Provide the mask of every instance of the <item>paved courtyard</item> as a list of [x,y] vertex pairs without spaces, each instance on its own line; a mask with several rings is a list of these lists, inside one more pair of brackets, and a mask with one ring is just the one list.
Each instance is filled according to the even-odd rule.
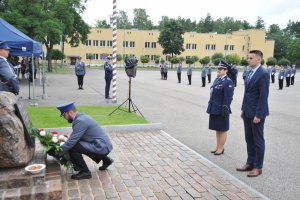
[[116,161],[105,171],[99,171],[97,166],[94,162],[87,158],[86,160],[92,172],[92,179],[88,180],[75,181],[70,179],[70,174],[65,173],[63,177],[63,200],[76,199],[96,199],[100,200],[107,199],[144,199],[152,200],[183,199],[187,200],[192,199],[263,199],[263,197],[253,191],[247,186],[231,176],[187,147],[165,133],[160,131],[133,132],[110,133],[109,135],[112,140],[114,148],[113,152],[110,156]]
[[[162,123],[166,132],[200,154],[271,199],[300,199],[300,175],[298,171],[300,150],[298,146],[300,142],[299,130],[300,126],[300,108],[298,104],[300,97],[300,78],[296,77],[295,85],[279,91],[277,82],[270,85],[270,95],[269,99],[270,115],[267,119],[265,125],[266,150],[264,167],[262,175],[253,179],[247,178],[245,173],[236,172],[235,168],[243,165],[246,159],[246,147],[244,139],[243,123],[239,116],[244,90],[241,77],[241,71],[239,74],[238,85],[235,90],[234,99],[232,105],[231,125],[228,139],[225,148],[225,154],[217,157],[209,153],[215,146],[215,133],[208,130],[208,115],[205,113],[209,96],[209,84],[205,88],[201,87],[200,71],[194,72],[191,86],[187,86],[187,78],[184,71],[182,83],[178,85],[175,71],[169,71],[168,81],[160,80],[159,71],[137,71],[137,77],[133,79],[132,98],[145,117],[152,122]],[[48,99],[41,99],[42,87],[37,83],[36,92],[38,105],[57,105],[63,102],[74,100],[77,105],[102,105],[107,104],[104,98],[104,75],[102,70],[90,69],[85,77],[84,90],[77,90],[76,78],[74,74],[47,74],[47,81],[46,91]],[[118,70],[118,103],[122,103],[127,98],[128,92],[128,78],[123,70]],[[22,82],[22,90],[20,95],[28,102],[28,87],[26,82]],[[214,72],[212,78],[216,76]]]

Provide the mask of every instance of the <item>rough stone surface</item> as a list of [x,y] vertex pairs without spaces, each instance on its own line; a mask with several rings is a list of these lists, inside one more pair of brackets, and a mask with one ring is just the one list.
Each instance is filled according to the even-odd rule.
[[0,168],[7,168],[25,166],[33,158],[34,152],[34,148],[29,147],[26,142],[24,134],[24,129],[20,119],[16,116],[14,106],[16,102],[16,97],[14,94],[7,92],[0,92],[0,160],[1,160],[0,164]]

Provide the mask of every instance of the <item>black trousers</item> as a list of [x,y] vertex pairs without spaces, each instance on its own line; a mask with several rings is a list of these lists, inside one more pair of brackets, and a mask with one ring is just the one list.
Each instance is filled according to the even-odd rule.
[[280,79],[278,80],[279,82],[279,89],[282,89],[283,87],[283,83],[284,79]]
[[291,85],[294,85],[294,78],[296,77],[292,76],[291,79]]
[[113,79],[105,78],[106,85],[105,88],[105,98],[108,98],[109,96],[110,87],[111,81]]
[[286,87],[289,87],[290,85],[290,77],[286,77]]
[[164,72],[164,79],[167,80],[167,76],[168,72]]
[[188,77],[189,85],[191,85],[191,79],[192,75],[187,75]]
[[208,83],[211,83],[211,74],[209,74],[207,75],[208,79]]
[[206,78],[204,77],[202,77],[202,87],[205,87],[206,82],[205,84],[206,81]]
[[82,88],[83,84],[83,81],[84,75],[77,75],[78,85],[79,88]]
[[178,83],[181,83],[181,73],[177,73],[178,81]]
[[271,75],[272,84],[273,83],[275,82],[275,75]]
[[79,143],[77,143],[73,148],[69,150],[69,153],[71,161],[74,167],[75,170],[76,168],[76,171],[81,171],[88,172],[89,170],[83,158],[83,154],[87,156],[97,163],[97,164],[102,160],[107,159],[107,155],[109,154],[102,155],[93,153],[87,150]]

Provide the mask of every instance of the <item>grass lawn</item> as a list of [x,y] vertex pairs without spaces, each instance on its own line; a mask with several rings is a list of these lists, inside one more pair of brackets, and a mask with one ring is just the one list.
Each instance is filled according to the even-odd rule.
[[[77,106],[77,111],[85,113],[89,115],[95,119],[100,125],[114,125],[137,124],[145,124],[150,123],[140,116],[134,113],[130,113],[119,110],[115,112],[110,116],[107,115],[112,112],[117,106]],[[46,107],[40,106],[42,107],[28,107],[27,110],[32,121],[34,127],[39,128],[45,128],[68,127],[72,127],[64,118],[59,116],[60,114],[59,110],[56,109],[56,107]]]

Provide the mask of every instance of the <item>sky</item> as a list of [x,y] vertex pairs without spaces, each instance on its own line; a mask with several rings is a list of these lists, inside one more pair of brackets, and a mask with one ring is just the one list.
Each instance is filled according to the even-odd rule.
[[[300,0],[253,0],[249,1],[241,0],[209,0],[205,1],[197,0],[185,0],[181,1],[169,0],[117,0],[117,10],[124,10],[127,14],[131,22],[133,18],[133,10],[136,8],[140,8],[145,9],[147,14],[152,22],[157,25],[161,18],[161,16],[167,16],[170,18],[189,18],[193,21],[195,20],[198,22],[201,18],[205,18],[209,12],[214,20],[228,16],[238,20],[246,20],[253,26],[257,20],[258,16],[262,17],[267,28],[272,24],[278,24],[281,28],[285,28],[289,20],[296,21],[300,21]],[[109,17],[112,13],[113,5],[113,0],[108,1],[94,0],[88,0],[85,5],[86,9],[82,16],[85,22],[92,26],[97,18],[101,20],[106,19],[109,23]]]

